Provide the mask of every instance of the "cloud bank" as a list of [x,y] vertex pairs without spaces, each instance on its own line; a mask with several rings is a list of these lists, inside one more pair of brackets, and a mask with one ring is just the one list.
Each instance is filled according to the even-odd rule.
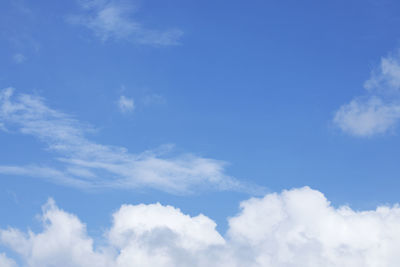
[[133,16],[136,11],[136,9],[131,2],[122,0],[80,0],[78,3],[82,11],[80,14],[74,15],[69,17],[68,20],[72,24],[84,26],[90,30],[103,41],[111,40],[123,40],[141,44],[160,45],[174,45],[179,44],[179,40],[183,33],[180,29],[170,29],[161,31],[147,28],[137,21]]
[[354,136],[367,137],[379,134],[383,134],[394,129],[400,119],[400,52],[390,55],[381,59],[379,67],[372,72],[370,79],[365,82],[364,86],[367,91],[365,95],[354,99],[349,103],[341,106],[334,116],[334,123],[345,132]]
[[213,159],[201,157],[191,154],[171,155],[172,145],[165,145],[158,149],[137,154],[129,153],[126,148],[99,144],[88,139],[87,135],[94,131],[91,127],[82,123],[66,114],[48,107],[42,98],[26,94],[15,95],[12,87],[0,91],[0,126],[8,132],[18,132],[36,137],[45,144],[50,152],[54,152],[58,155],[51,166],[38,164],[20,165],[0,165],[0,173],[7,174],[40,177],[55,182],[85,188],[120,188],[124,189],[153,188],[176,194],[188,193],[203,189],[234,190],[252,192],[258,188],[244,184],[236,179],[225,174],[225,162]]
[[262,198],[253,198],[240,203],[240,212],[229,220],[229,227],[224,237],[215,230],[216,224],[209,218],[203,215],[192,217],[184,214],[177,208],[156,204],[124,205],[114,213],[111,228],[105,231],[103,239],[97,245],[87,233],[86,225],[75,216],[58,208],[51,199],[42,209],[43,232],[35,233],[30,231],[26,233],[14,228],[0,229],[0,242],[18,254],[22,262],[28,267],[65,266],[97,266],[138,267],[155,266],[164,267],[195,266],[220,267],[224,266],[273,267],[296,267],[300,266],[315,267],[375,267],[379,266],[396,267],[400,261],[400,209],[397,205],[392,207],[382,206],[370,211],[355,211],[347,207],[333,208],[322,193],[306,187],[277,193],[269,194]]

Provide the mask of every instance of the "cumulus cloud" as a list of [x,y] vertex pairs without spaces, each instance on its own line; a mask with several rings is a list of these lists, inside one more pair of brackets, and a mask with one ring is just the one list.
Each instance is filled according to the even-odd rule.
[[128,97],[121,95],[118,101],[118,107],[120,111],[124,113],[128,112],[132,112],[134,109],[135,108],[134,101],[132,98],[128,98]]
[[400,118],[400,51],[399,53],[390,55],[381,59],[379,67],[372,72],[370,79],[365,82],[364,86],[367,91],[364,96],[356,98],[349,103],[341,106],[334,116],[334,123],[338,126],[345,132],[355,136],[360,136],[364,137],[379,134],[383,134],[395,128]]
[[382,205],[375,210],[363,211],[355,211],[346,206],[334,208],[322,193],[306,187],[266,195],[262,198],[253,198],[240,203],[240,212],[229,220],[229,226],[225,236],[217,232],[215,222],[203,215],[193,217],[183,214],[178,208],[156,204],[124,205],[112,215],[113,220],[110,229],[106,230],[99,244],[95,244],[92,237],[88,236],[86,226],[74,215],[59,209],[51,199],[44,207],[42,216],[43,231],[36,233],[30,231],[26,233],[14,228],[0,229],[0,242],[16,252],[27,266],[33,267],[60,266],[97,266],[136,267],[157,266],[164,267],[195,266],[220,267],[224,266],[275,267],[296,267],[300,266],[319,267],[356,267],[397,266],[400,261],[400,209],[397,205],[392,207]]
[[129,153],[126,148],[97,144],[86,137],[95,130],[66,114],[48,107],[42,98],[26,94],[15,95],[13,88],[8,88],[0,92],[0,123],[11,132],[18,131],[25,134],[34,136],[46,144],[49,150],[58,154],[53,166],[34,164],[26,165],[0,165],[0,173],[38,177],[56,182],[74,186],[91,188],[108,187],[130,189],[149,187],[172,193],[188,193],[202,189],[252,191],[258,188],[246,185],[236,179],[225,174],[225,162],[209,158],[200,157],[192,154],[172,155],[173,146],[165,145],[158,149],[135,154]]
[[175,29],[161,30],[149,29],[147,28],[137,21],[133,16],[137,10],[130,2],[121,0],[80,0],[78,2],[82,10],[81,14],[70,16],[68,20],[71,23],[84,26],[94,32],[95,35],[103,41],[106,41],[110,39],[119,40],[126,40],[141,44],[162,45],[175,45],[179,43],[179,40],[183,33],[180,29]]

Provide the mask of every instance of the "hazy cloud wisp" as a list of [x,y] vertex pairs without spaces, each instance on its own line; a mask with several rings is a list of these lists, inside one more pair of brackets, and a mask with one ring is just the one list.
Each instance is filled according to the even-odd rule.
[[135,107],[134,100],[132,98],[128,98],[128,97],[121,95],[118,101],[118,107],[120,111],[124,113],[131,112],[133,111]]
[[42,98],[26,94],[15,95],[12,87],[0,91],[0,122],[4,128],[34,136],[38,138],[47,145],[48,149],[58,154],[54,165],[50,166],[39,165],[38,163],[22,166],[18,165],[0,165],[0,173],[39,177],[56,182],[80,187],[95,188],[108,187],[129,189],[140,188],[153,188],[173,193],[187,193],[204,188],[220,190],[231,190],[248,191],[259,190],[254,187],[245,185],[236,179],[225,174],[225,162],[213,159],[196,156],[192,154],[171,155],[172,145],[165,145],[156,150],[147,151],[136,154],[129,153],[126,148],[104,145],[91,141],[87,137],[94,129],[82,123],[68,115],[48,107]]
[[82,13],[68,17],[69,22],[76,25],[81,25],[93,31],[95,35],[103,41],[106,41],[110,39],[117,40],[125,40],[140,44],[161,45],[175,45],[179,44],[179,40],[183,34],[183,31],[176,29],[161,30],[149,29],[144,26],[135,19],[134,16],[136,9],[129,1],[117,0],[80,0],[78,2]]

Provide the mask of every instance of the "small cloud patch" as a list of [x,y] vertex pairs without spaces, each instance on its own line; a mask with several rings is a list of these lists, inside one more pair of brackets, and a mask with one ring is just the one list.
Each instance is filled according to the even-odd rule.
[[126,113],[134,111],[135,107],[134,101],[133,98],[129,98],[125,96],[120,96],[119,100],[118,101],[118,107],[121,112]]

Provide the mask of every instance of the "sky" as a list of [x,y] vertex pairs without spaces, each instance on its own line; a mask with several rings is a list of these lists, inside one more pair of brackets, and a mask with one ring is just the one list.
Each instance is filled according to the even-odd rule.
[[0,4],[0,266],[127,266],[251,266],[279,267],[302,266],[398,266],[400,243],[399,173],[400,121],[400,2],[392,0],[340,0],[336,1],[296,0],[213,1],[91,0],[50,1],[2,0]]

